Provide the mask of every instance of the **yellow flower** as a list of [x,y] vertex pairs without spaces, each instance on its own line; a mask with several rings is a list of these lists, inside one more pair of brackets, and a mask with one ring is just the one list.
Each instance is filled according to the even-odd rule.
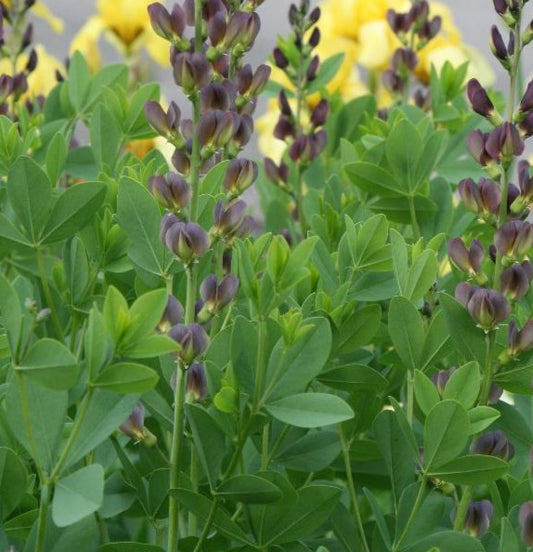
[[71,52],[79,51],[87,58],[92,69],[98,66],[99,62],[98,41],[103,34],[123,55],[128,56],[138,52],[144,46],[155,61],[163,65],[168,64],[168,57],[169,47],[168,43],[154,33],[151,27],[147,9],[153,0],[98,0],[97,7],[97,15],[90,18],[88,22],[83,26],[73,40],[71,46]]
[[[54,57],[46,52],[43,46],[37,45],[35,48],[38,58],[38,62],[35,70],[29,74],[27,79],[28,85],[28,91],[23,95],[22,99],[31,98],[41,95],[45,96],[54,88],[57,83],[55,76],[56,71],[64,73],[64,67],[62,63]],[[0,60],[0,74],[12,75],[11,61],[7,59]],[[28,60],[28,54],[23,54],[18,57],[16,71],[23,71]]]

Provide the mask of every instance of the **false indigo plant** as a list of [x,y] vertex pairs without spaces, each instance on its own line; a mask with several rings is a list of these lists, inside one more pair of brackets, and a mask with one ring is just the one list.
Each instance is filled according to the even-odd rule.
[[[327,87],[343,56],[317,58],[322,31],[330,22],[305,0],[289,6],[290,37],[279,40],[271,63],[288,78],[286,87],[272,84],[266,64],[254,69],[244,59],[259,33],[258,0],[187,0],[176,4],[146,3],[153,29],[167,47],[170,71],[190,110],[172,95],[165,104],[154,83],[131,83],[127,66],[113,64],[93,73],[79,52],[70,57],[67,71],[32,117],[22,96],[10,94],[0,130],[0,550],[64,552],[122,551],[392,552],[523,552],[532,542],[532,447],[531,404],[533,317],[531,299],[533,228],[527,217],[533,195],[529,163],[521,157],[531,131],[532,85],[520,86],[520,57],[533,34],[525,22],[526,1],[494,0],[494,7],[506,30],[490,32],[494,54],[511,76],[507,110],[481,79],[465,82],[466,66],[433,68],[423,100],[409,105],[409,89],[416,62],[438,39],[439,21],[430,2],[417,2],[404,14],[388,3],[356,3],[361,16],[379,12],[397,45],[391,69],[382,69],[398,93],[387,109],[371,93],[347,102]],[[254,128],[252,117],[261,91],[276,95],[280,110],[275,131],[285,144],[284,158],[259,164],[240,155]],[[250,217],[242,193],[255,184],[262,199],[264,229]],[[4,2],[2,38],[8,42],[9,21],[16,2]],[[131,153],[131,142],[141,139],[151,145],[143,159]],[[297,221],[288,221],[287,197],[296,203]],[[154,147],[161,140],[171,146],[168,158]]]

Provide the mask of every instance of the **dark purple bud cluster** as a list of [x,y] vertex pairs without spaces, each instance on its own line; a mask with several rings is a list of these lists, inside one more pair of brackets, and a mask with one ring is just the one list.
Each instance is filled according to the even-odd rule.
[[502,123],[502,119],[500,115],[496,110],[486,91],[477,79],[473,78],[468,82],[467,89],[467,95],[474,111],[489,120],[496,126],[500,125]]
[[501,200],[501,192],[499,187],[493,180],[482,178],[477,184],[470,178],[461,181],[458,186],[458,191],[461,198],[467,209],[475,213],[481,218],[490,222],[494,221],[499,212],[499,208]]
[[187,181],[181,176],[170,171],[166,176],[157,175],[149,178],[149,188],[156,199],[161,205],[170,211],[177,213],[183,209],[189,204],[191,197],[191,190]]
[[470,449],[471,453],[476,454],[480,454],[494,456],[502,459],[508,461],[514,457],[515,453],[514,447],[507,438],[503,431],[499,430],[498,431],[487,433],[473,440]]
[[232,274],[226,275],[220,282],[215,275],[211,274],[205,278],[200,287],[200,293],[202,300],[202,306],[198,314],[198,320],[203,323],[207,322],[208,320],[220,311],[229,303],[233,300],[238,290],[239,282],[238,278]]
[[[292,30],[291,40],[287,42],[279,42],[272,55],[274,65],[285,73],[295,90],[296,101],[292,107],[284,90],[280,91],[278,98],[280,115],[274,130],[274,136],[286,143],[289,157],[293,162],[306,167],[321,154],[327,144],[327,136],[323,128],[329,114],[329,102],[323,98],[316,103],[308,101],[309,92],[307,90],[316,77],[320,68],[320,58],[313,52],[321,41],[320,29],[315,26],[320,17],[320,7],[310,10],[309,2],[301,1],[299,6],[292,4],[289,11],[289,19]],[[265,163],[266,173],[270,180],[290,193],[288,185],[289,169],[282,161],[278,166],[272,159],[266,158]]]
[[488,280],[482,271],[482,264],[484,256],[484,248],[477,238],[473,240],[468,250],[461,238],[454,238],[448,242],[448,255],[455,266],[468,275],[475,278],[478,283],[483,284]]
[[144,407],[139,403],[134,409],[126,421],[119,426],[120,431],[131,438],[137,443],[141,442],[148,447],[154,447],[157,443],[157,437],[150,432],[144,425]]
[[[493,515],[493,504],[488,500],[481,500],[483,501],[470,502],[467,509],[464,526],[466,531],[473,537],[480,538],[484,536],[488,531]],[[451,516],[452,521],[455,521],[457,512],[455,507],[452,511]]]
[[530,320],[523,325],[522,330],[518,330],[518,326],[515,320],[511,320],[508,327],[507,337],[508,339],[508,350],[504,352],[500,359],[502,362],[516,357],[523,352],[528,351],[533,348],[533,320]]
[[439,33],[442,23],[440,16],[429,18],[429,4],[426,0],[414,3],[408,12],[402,13],[397,12],[390,8],[387,13],[387,20],[390,27],[407,49],[414,40],[416,40],[415,49],[417,52]]
[[178,324],[174,326],[169,330],[168,335],[182,347],[177,354],[178,358],[183,365],[187,367],[191,365],[195,359],[204,353],[209,343],[209,338],[203,327],[199,324],[196,323],[192,324]]
[[473,158],[480,164],[486,167],[490,170],[495,165],[500,165],[507,167],[511,164],[514,157],[521,155],[524,151],[525,145],[516,126],[513,123],[505,122],[487,134],[477,130],[472,131],[468,137],[468,148]]
[[502,293],[495,290],[476,286],[472,286],[466,282],[462,282],[456,287],[455,296],[458,301],[465,306],[471,316],[483,330],[488,331],[493,329],[507,318],[511,311],[510,305]]
[[[35,2],[34,0],[27,0],[19,5],[7,7],[4,3],[0,3],[0,59],[5,58],[10,60],[10,66],[20,55],[29,50],[24,68],[12,75],[0,74],[0,114],[9,116],[13,119],[17,119],[17,114],[9,112],[28,89],[28,76],[36,69],[38,61],[37,52],[31,46],[34,36],[33,23],[26,23],[25,15]],[[45,98],[38,98],[35,103],[29,100],[26,101],[26,106],[30,114],[40,110]]]
[[254,223],[252,217],[245,214],[247,206],[243,200],[238,199],[225,204],[219,200],[215,206],[213,216],[213,226],[211,230],[211,236],[215,239],[221,239],[230,246],[235,238],[243,238],[250,234],[253,229]]
[[163,244],[186,265],[189,265],[196,260],[206,254],[209,248],[209,237],[207,233],[200,225],[190,222],[184,222],[173,214],[168,213],[162,218],[160,237]]

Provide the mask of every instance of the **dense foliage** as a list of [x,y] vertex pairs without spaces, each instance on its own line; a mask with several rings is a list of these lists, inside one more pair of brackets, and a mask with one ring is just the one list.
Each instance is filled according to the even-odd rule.
[[[524,153],[526,139],[533,134],[533,84],[522,85],[521,54],[533,37],[524,0],[493,0],[502,25],[491,30],[491,49],[509,75],[509,93],[497,96],[469,74],[469,63],[436,63],[435,51],[457,45],[452,25],[427,2],[376,2],[371,16],[357,0],[344,4],[358,26],[331,23],[332,0],[323,2],[326,32],[354,33],[344,39],[362,42],[373,24],[387,29],[386,60],[345,52],[324,57],[320,9],[303,0],[287,8],[291,34],[280,38],[268,64],[253,68],[245,60],[260,30],[259,0],[188,0],[168,7],[139,0],[123,18],[107,1],[77,37],[67,66],[49,65],[33,44],[32,14],[59,24],[39,1],[1,0],[0,55],[9,68],[0,78],[0,551],[13,552],[277,552],[525,552],[533,543],[533,367],[532,224],[528,221],[533,181]],[[269,98],[271,125],[262,125],[262,146],[278,141],[259,163],[242,154],[254,131],[253,115],[260,94]],[[166,64],[181,95],[162,100],[158,84],[143,81],[142,48]],[[116,44],[128,63],[100,67],[94,43],[102,32]],[[369,87],[347,100],[344,80],[347,59],[367,70]],[[241,197],[254,183],[258,195],[250,208]],[[54,83],[35,78],[44,65]]]

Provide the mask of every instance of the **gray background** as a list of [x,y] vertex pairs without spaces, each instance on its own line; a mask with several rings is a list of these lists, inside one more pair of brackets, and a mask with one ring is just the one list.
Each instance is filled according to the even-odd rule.
[[[465,41],[482,51],[491,62],[497,73],[499,83],[503,80],[503,73],[498,65],[492,62],[488,46],[488,38],[491,25],[498,22],[498,18],[493,9],[492,0],[443,0],[444,3],[453,9],[455,22],[462,32]],[[36,21],[36,42],[43,42],[52,53],[62,60],[66,57],[69,43],[77,31],[95,11],[95,1],[61,0],[44,0],[53,12],[65,21],[65,29],[62,35],[55,35],[46,24],[40,21]],[[262,20],[263,27],[254,49],[247,59],[254,65],[264,61],[274,45],[276,34],[283,33],[287,30],[286,14],[291,0],[266,0],[259,10]],[[164,82],[169,82],[169,72],[158,68],[154,65],[154,76]],[[526,62],[524,67],[526,77],[533,72]],[[112,50],[106,50],[109,57],[113,58]]]

